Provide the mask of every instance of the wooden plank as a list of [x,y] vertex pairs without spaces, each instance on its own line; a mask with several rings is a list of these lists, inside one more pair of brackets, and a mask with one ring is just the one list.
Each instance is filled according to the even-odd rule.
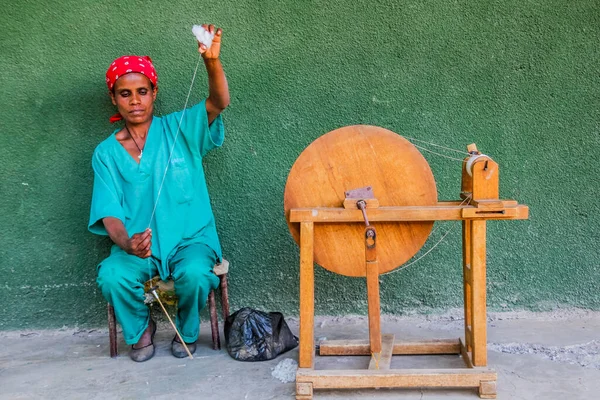
[[313,389],[356,388],[375,388],[379,387],[394,388],[421,387],[466,387],[479,388],[482,381],[497,381],[497,375],[495,371],[487,369],[463,369],[401,369],[379,370],[326,370],[298,369],[296,376],[296,383],[309,382],[313,384]]
[[378,265],[377,261],[372,261],[370,262],[366,262],[366,273],[368,305],[369,330],[369,334],[371,353],[381,353],[381,340],[380,317],[380,304],[379,281]]
[[386,370],[390,369],[393,352],[394,342],[395,338],[393,334],[383,334],[382,337],[382,341],[381,352],[377,354],[373,354],[370,361],[368,369]]
[[467,347],[467,351],[471,351],[472,342],[469,328],[471,325],[472,312],[471,307],[472,297],[471,284],[472,280],[471,267],[471,235],[472,221],[463,221],[462,226],[463,273],[463,285],[464,307],[465,339],[465,344]]
[[311,222],[303,222],[301,225],[300,248],[300,321],[299,366],[302,368],[313,368],[314,364],[314,265],[313,261],[314,231],[314,224]]
[[471,286],[472,294],[471,304],[472,312],[472,343],[473,365],[479,367],[487,365],[487,331],[486,300],[486,221],[472,221],[471,242],[471,266],[472,282]]
[[[457,220],[461,219],[463,207],[457,206],[408,206],[404,207],[381,207],[374,209],[369,209],[368,216],[370,222],[424,221],[447,220]],[[363,222],[364,218],[360,210],[353,210],[335,207],[329,208],[296,208],[290,210],[290,222],[312,221],[317,222]]]
[[[478,208],[468,205],[439,205],[437,206],[415,206],[393,207],[382,207],[369,209],[368,216],[370,222],[397,222],[449,220],[461,220],[466,218],[463,214],[469,215],[468,219],[489,219],[493,220],[528,219],[528,206],[518,205],[514,207],[506,207],[506,214],[493,213],[477,214]],[[295,208],[290,210],[290,222],[294,223],[306,221],[334,223],[349,222],[365,222],[361,210],[345,209],[340,207],[318,208]]]
[[[393,355],[415,355],[438,354],[460,354],[460,343],[458,339],[436,339],[432,340],[422,340],[395,342],[393,346]],[[368,340],[327,340],[320,343],[320,355],[324,356],[329,355],[370,355],[370,348]]]

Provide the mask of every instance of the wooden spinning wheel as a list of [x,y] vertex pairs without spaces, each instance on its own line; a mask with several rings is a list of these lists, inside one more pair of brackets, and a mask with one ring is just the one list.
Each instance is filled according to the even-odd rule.
[[[511,200],[498,199],[499,167],[491,158],[478,152],[474,144],[467,146],[469,155],[462,164],[461,201],[438,202],[434,178],[426,161],[411,143],[391,131],[379,127],[357,125],[335,130],[319,138],[306,148],[291,169],[285,189],[284,204],[286,219],[293,237],[300,246],[300,335],[299,368],[296,377],[296,399],[302,400],[312,399],[314,389],[329,388],[428,387],[477,387],[481,398],[496,398],[496,372],[487,368],[486,317],[486,220],[528,219],[528,207]],[[397,342],[392,334],[381,335],[380,323],[379,275],[397,268],[415,254],[425,243],[435,220],[461,220],[463,229],[463,278],[465,309],[465,339],[422,340]],[[371,355],[369,370],[314,370],[314,266],[315,262],[332,272],[353,277],[366,277],[369,323],[369,341],[328,340],[320,343],[319,355]],[[453,369],[390,369],[392,356],[403,354],[461,354],[467,368]]]
[[[300,235],[300,224],[289,222],[290,210],[294,208],[313,207],[338,207],[344,202],[346,191],[370,186],[380,206],[429,206],[437,204],[437,192],[434,179],[427,162],[416,148],[404,138],[388,130],[378,127],[357,125],[337,129],[317,139],[304,150],[293,166],[287,180],[284,197],[284,207],[290,231],[298,244]],[[316,263],[329,270],[338,274],[357,277],[365,276],[364,251],[362,233],[365,227],[357,224],[322,223],[315,227],[314,233],[315,241],[314,255]],[[433,221],[405,223],[378,222],[373,224],[377,230],[378,238],[379,274],[391,271],[410,259],[425,244],[433,225]]]

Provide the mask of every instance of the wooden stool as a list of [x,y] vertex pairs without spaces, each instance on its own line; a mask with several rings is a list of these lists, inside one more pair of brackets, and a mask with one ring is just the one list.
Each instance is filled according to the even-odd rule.
[[[229,262],[223,259],[221,263],[215,265],[213,271],[219,278],[220,282],[219,286],[221,294],[222,316],[224,320],[229,316],[228,286],[227,281],[227,277]],[[177,305],[177,298],[174,291],[174,282],[171,280],[165,282],[161,280],[158,275],[145,283],[145,289],[157,285],[160,298],[163,304],[173,305]],[[208,305],[210,314],[213,349],[218,350],[221,348],[215,297],[215,291],[213,290],[209,293],[208,300]],[[110,356],[115,359],[118,355],[116,320],[114,309],[112,305],[108,303],[108,320],[110,348]]]

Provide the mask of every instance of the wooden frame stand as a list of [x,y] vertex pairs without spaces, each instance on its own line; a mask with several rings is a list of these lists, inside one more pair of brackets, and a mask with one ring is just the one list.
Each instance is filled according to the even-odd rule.
[[[481,155],[472,144],[469,148],[472,160],[465,159],[462,177],[462,196],[465,201],[439,202],[433,206],[378,207],[368,208],[368,220],[372,222],[396,222],[462,220],[463,277],[465,328],[464,339],[442,340],[400,341],[390,334],[380,334],[379,276],[375,243],[370,249],[365,234],[365,269],[369,314],[369,340],[329,340],[320,343],[319,355],[359,355],[372,356],[367,370],[314,370],[314,237],[315,223],[359,223],[365,220],[361,211],[355,208],[295,208],[290,210],[289,222],[300,223],[300,334],[299,367],[296,377],[296,400],[311,400],[315,389],[352,388],[408,388],[415,387],[476,388],[481,398],[496,398],[497,372],[487,368],[486,297],[486,220],[528,219],[528,207],[511,200],[498,200],[498,165],[488,157]],[[435,369],[390,369],[392,355],[430,355],[434,354],[459,354],[463,359],[467,368]]]

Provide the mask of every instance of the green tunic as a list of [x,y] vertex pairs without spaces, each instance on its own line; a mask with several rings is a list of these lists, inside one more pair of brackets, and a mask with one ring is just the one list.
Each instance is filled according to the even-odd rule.
[[[118,141],[115,136],[118,130],[97,146],[93,156],[92,165],[95,173],[89,227],[91,232],[101,235],[108,235],[101,220],[106,217],[113,217],[121,220],[130,236],[144,231],[149,225],[152,230],[152,255],[161,261],[158,272],[163,280],[169,276],[167,265],[178,249],[192,244],[203,243],[210,247],[220,260],[222,256],[206,184],[202,161],[207,152],[222,145],[224,138],[223,122],[220,115],[209,125],[204,101],[184,111],[180,134],[175,141],[182,111],[159,117],[154,117],[150,126],[139,165]],[[111,254],[124,251],[114,245]],[[154,219],[150,222],[152,212],[158,198]],[[169,167],[160,190],[167,163]],[[174,150],[169,161],[169,155],[174,143]]]

